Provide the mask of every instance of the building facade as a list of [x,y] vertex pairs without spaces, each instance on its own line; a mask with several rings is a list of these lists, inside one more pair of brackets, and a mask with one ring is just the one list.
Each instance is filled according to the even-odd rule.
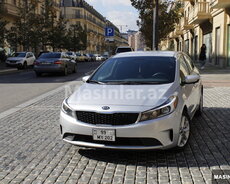
[[101,53],[101,54],[106,51],[108,51],[108,46],[110,44],[105,41],[105,27],[108,26],[113,27],[115,31],[114,41],[113,41],[116,45],[120,45],[124,42],[128,43],[127,42],[120,34],[119,30],[114,24],[107,20],[90,5],[86,2],[83,0],[63,0],[61,10],[62,8],[62,15],[65,20],[67,20],[67,29],[70,25],[74,25],[78,24],[81,25],[84,30],[87,31],[87,49],[83,52],[90,53]]
[[[0,16],[3,20],[7,21],[6,29],[9,30],[13,25],[19,18],[20,14],[20,9],[21,7],[25,7],[25,3],[27,3],[28,7],[32,2],[34,6],[35,4],[35,13],[39,15],[43,13],[45,0],[38,0],[40,1],[34,0],[26,0],[28,1],[22,0],[0,0]],[[60,4],[60,0],[51,0],[50,3],[52,3],[52,13],[54,14],[55,20],[59,20],[60,18],[61,13]],[[2,45],[9,55],[10,53],[10,47],[11,47],[7,41],[8,40],[5,40],[3,46]],[[18,46],[18,48],[14,48],[17,50],[22,52],[23,48],[22,46]]]
[[136,51],[142,51],[146,50],[146,46],[143,35],[142,34],[140,31],[129,30],[128,33],[128,40],[129,46],[133,48]]
[[[0,16],[5,20],[8,22],[7,27],[8,28],[9,28],[13,25],[12,24],[16,22],[16,21],[19,17],[19,9],[25,1],[23,0],[0,0]],[[55,14],[55,18],[58,20],[60,17],[61,12],[60,5],[60,0],[52,0],[52,4],[53,10]],[[37,4],[36,5],[36,10],[35,10],[37,14],[41,14],[43,10],[43,2],[44,4],[45,0],[38,0],[40,1],[34,0],[30,0],[26,1],[28,4],[33,3]]]
[[191,56],[197,61],[199,60],[199,55],[202,44],[205,44],[207,48],[206,53],[208,63],[216,65],[222,67],[230,67],[230,0],[182,0],[183,5],[183,16],[175,27],[175,30],[168,35],[167,41],[161,42],[162,49],[168,49],[187,52]]

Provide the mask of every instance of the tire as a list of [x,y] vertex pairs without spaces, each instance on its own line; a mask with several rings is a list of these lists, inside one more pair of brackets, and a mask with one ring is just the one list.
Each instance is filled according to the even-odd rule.
[[22,70],[23,68],[23,66],[18,66],[17,68],[18,70]]
[[181,119],[180,125],[179,132],[178,140],[176,148],[178,150],[184,149],[188,142],[190,137],[190,129],[191,131],[190,124],[190,119],[188,115],[186,114],[188,113],[183,113]]
[[202,89],[201,96],[199,106],[196,112],[196,115],[199,116],[203,113],[203,87]]
[[35,72],[36,76],[39,77],[43,74],[39,72]]
[[23,69],[27,69],[28,66],[26,60],[23,64],[23,68],[22,66]]
[[64,75],[62,76],[67,76],[68,75],[68,71],[67,66],[66,66],[62,74]]
[[77,64],[74,65],[73,73],[76,73],[77,71]]

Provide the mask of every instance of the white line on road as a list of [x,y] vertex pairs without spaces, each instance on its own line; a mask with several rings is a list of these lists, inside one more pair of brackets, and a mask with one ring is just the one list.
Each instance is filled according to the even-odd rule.
[[54,94],[58,92],[59,91],[63,90],[66,87],[64,86],[71,85],[75,85],[79,86],[83,83],[80,81],[76,81],[80,79],[76,79],[75,81],[72,81],[65,84],[57,88],[46,93],[32,99],[19,105],[12,108],[1,113],[0,114],[0,119],[1,119],[24,108],[31,105],[32,104],[38,101]]

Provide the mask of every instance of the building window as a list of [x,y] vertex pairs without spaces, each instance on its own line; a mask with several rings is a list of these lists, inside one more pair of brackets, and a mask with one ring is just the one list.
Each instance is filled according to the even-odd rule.
[[188,55],[189,53],[189,39],[185,40],[185,51]]

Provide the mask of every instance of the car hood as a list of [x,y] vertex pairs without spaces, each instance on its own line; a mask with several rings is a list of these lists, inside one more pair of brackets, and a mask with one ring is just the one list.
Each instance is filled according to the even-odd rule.
[[6,59],[8,60],[15,61],[22,60],[25,58],[23,57],[10,57]]
[[132,111],[138,112],[148,110],[156,107],[163,104],[172,94],[176,90],[173,90],[173,83],[168,84],[156,85],[105,85],[84,83],[84,84],[68,98],[67,102],[73,109],[78,110],[88,110],[101,111],[103,106],[109,106],[110,110],[106,111],[127,111],[134,112]]

